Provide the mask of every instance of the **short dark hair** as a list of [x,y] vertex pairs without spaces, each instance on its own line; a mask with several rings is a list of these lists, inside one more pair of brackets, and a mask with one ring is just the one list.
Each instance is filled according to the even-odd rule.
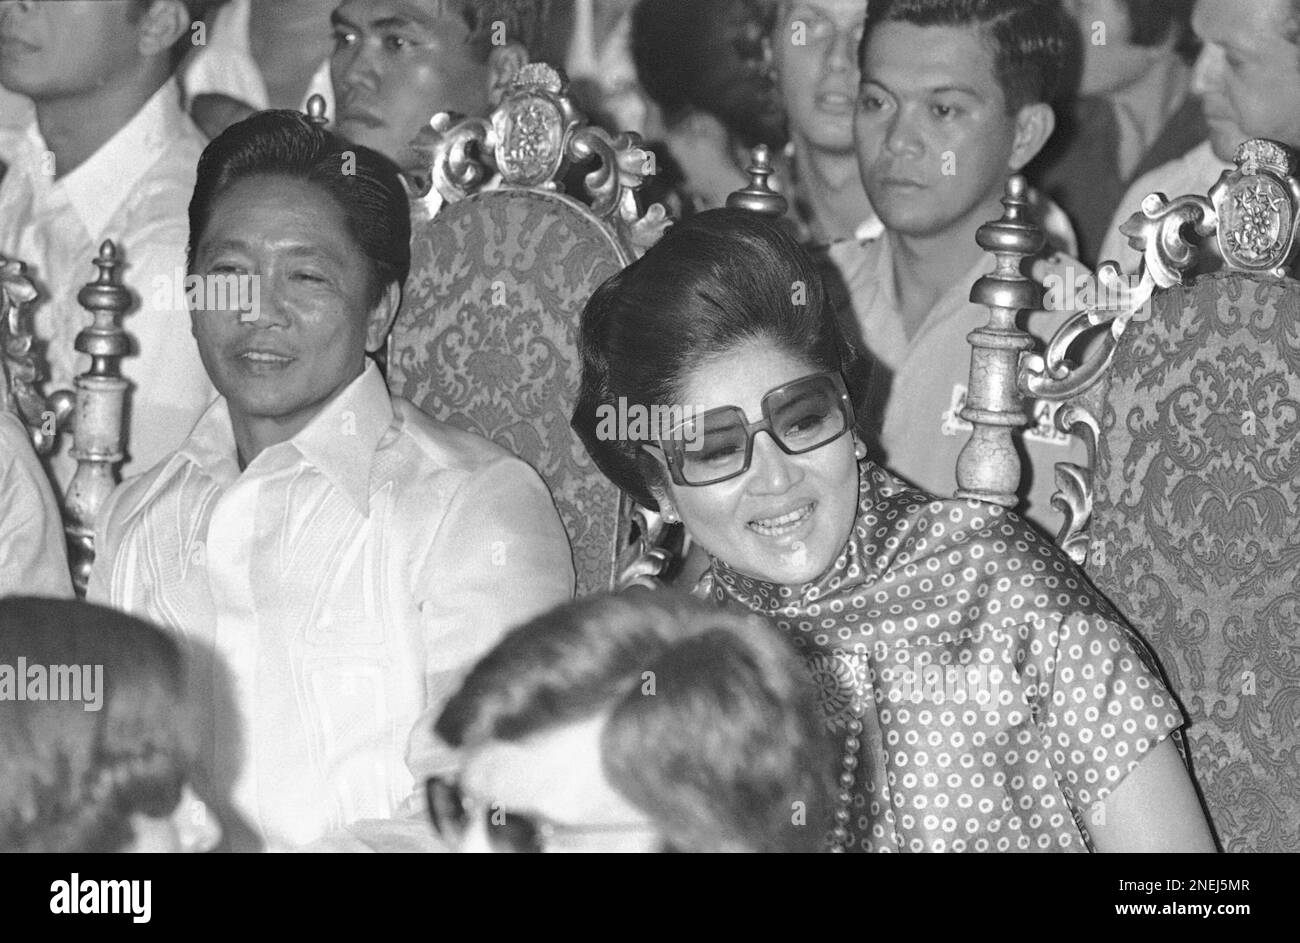
[[[823,851],[835,784],[836,751],[804,662],[775,626],[754,615],[734,613],[670,591],[634,590],[624,594],[591,596],[559,607],[512,631],[475,666],[436,722],[436,733],[453,746],[476,746],[492,740],[517,741],[552,728],[609,713],[601,744],[603,769],[618,792],[651,817],[672,848],[681,851]],[[803,803],[804,819],[797,821],[797,803]],[[653,682],[653,697],[643,688]]]
[[1162,44],[1172,36],[1176,48],[1182,48],[1192,34],[1191,25],[1192,2],[1188,0],[1123,0],[1131,25],[1130,43],[1140,46],[1154,46]]
[[410,266],[410,204],[396,164],[374,150],[351,143],[312,123],[300,112],[285,110],[261,111],[227,128],[207,145],[198,163],[197,178],[189,208],[188,271],[193,271],[196,251],[217,198],[240,180],[259,175],[279,175],[309,182],[328,195],[342,208],[348,230],[369,262],[369,304],[376,305],[389,284],[404,285]]
[[870,0],[858,54],[860,69],[864,66],[866,50],[874,29],[884,23],[899,22],[925,27],[977,27],[994,53],[994,73],[1004,93],[1008,111],[1014,113],[1027,103],[1055,103],[1070,77],[1069,63],[1078,46],[1078,27],[1058,0]]
[[661,466],[638,443],[599,435],[601,408],[616,408],[621,397],[645,409],[678,404],[689,371],[754,339],[766,339],[820,371],[841,372],[853,393],[859,380],[860,355],[846,340],[830,307],[818,268],[804,250],[775,223],[747,210],[716,209],[703,212],[675,225],[643,257],[602,284],[585,306],[580,323],[581,384],[572,424],[595,462],[614,483],[648,508],[658,506],[650,486],[661,484]]
[[[776,7],[763,0],[639,0],[632,13],[631,51],[640,85],[664,113],[665,121],[673,125],[694,110],[713,115],[748,148],[763,142],[778,148],[788,139],[776,85],[764,62],[763,39],[774,30]],[[728,24],[734,12],[744,26],[741,35],[728,36]]]
[[158,818],[168,816],[180,801],[182,787],[190,780],[199,746],[196,717],[186,702],[182,654],[175,640],[160,629],[115,610],[79,602],[29,597],[0,599],[0,664],[15,666],[21,657],[31,666],[102,666],[102,701],[98,710],[87,710],[84,701],[0,699],[0,851],[109,852],[120,850],[133,838],[129,819],[135,812]]

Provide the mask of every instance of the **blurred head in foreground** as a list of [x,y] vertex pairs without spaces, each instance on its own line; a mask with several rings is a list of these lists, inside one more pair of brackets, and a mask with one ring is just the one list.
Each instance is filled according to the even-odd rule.
[[634,590],[621,595],[588,597],[560,607],[514,630],[478,663],[436,722],[438,735],[464,752],[459,778],[429,780],[430,813],[441,836],[461,851],[551,851],[812,852],[824,849],[834,784],[835,753],[802,661],[777,631],[758,617],[737,615],[667,591]]
[[220,840],[220,826],[189,785],[199,738],[185,695],[183,658],[175,641],[156,627],[113,610],[80,602],[10,596],[0,601],[0,851],[56,852],[207,851]]

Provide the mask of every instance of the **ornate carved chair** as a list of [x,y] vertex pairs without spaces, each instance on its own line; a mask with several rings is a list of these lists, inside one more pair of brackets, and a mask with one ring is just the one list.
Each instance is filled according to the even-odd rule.
[[93,322],[76,336],[75,349],[91,356],[91,368],[74,379],[75,391],[61,390],[47,396],[40,392],[41,373],[26,305],[37,297],[22,262],[0,258],[0,339],[3,343],[0,372],[5,387],[0,393],[0,407],[14,411],[27,427],[38,455],[52,452],[61,432],[70,431],[74,436],[71,454],[78,465],[62,501],[74,588],[84,596],[94,555],[93,540],[96,514],[117,483],[117,470],[124,457],[124,413],[127,382],[120,373],[120,359],[130,351],[130,341],[120,320],[131,304],[130,292],[120,282],[118,253],[112,241],[104,242],[94,263],[100,273],[79,292],[78,301],[93,315]]
[[[662,526],[655,514],[623,505],[618,490],[600,473],[569,426],[579,380],[577,334],[580,312],[594,290],[645,250],[669,225],[661,206],[639,211],[634,191],[654,169],[651,154],[640,148],[636,134],[611,135],[586,123],[566,95],[560,76],[546,65],[534,64],[522,70],[512,89],[488,119],[452,120],[439,114],[417,144],[429,158],[429,175],[420,188],[435,187],[445,202],[435,218],[414,233],[411,273],[387,352],[389,387],[437,419],[491,439],[535,466],[550,488],[571,541],[580,594],[605,589],[616,583],[616,573],[646,548],[632,538],[634,526],[644,540],[657,540]],[[587,204],[565,193],[558,181],[569,165],[594,159],[596,164],[583,180]]]
[[[1152,194],[1121,229],[1145,256],[1141,277],[1127,280],[1110,262],[1097,273],[1097,301],[1064,325],[1044,356],[1022,355],[1023,339],[1013,323],[1017,311],[1038,305],[1034,291],[1019,275],[1018,262],[1042,236],[1022,221],[1019,184],[1009,188],[1004,218],[981,229],[980,242],[999,255],[999,270],[976,284],[971,298],[990,306],[990,323],[972,333],[971,398],[964,416],[976,425],[958,468],[959,492],[1011,506],[1019,469],[1007,447],[1027,395],[1063,403],[1057,422],[1088,440],[1093,467],[1058,465],[1056,507],[1067,516],[1058,540],[1149,642],[1190,719],[1185,749],[1222,847],[1228,851],[1300,851],[1300,284],[1286,273],[1295,259],[1300,201],[1294,154],[1271,142],[1256,140],[1241,145],[1235,163],[1204,197]],[[1066,358],[1071,345],[1088,330],[1105,332],[1089,358],[1077,367]],[[1194,276],[1200,263],[1221,261],[1220,271]]]

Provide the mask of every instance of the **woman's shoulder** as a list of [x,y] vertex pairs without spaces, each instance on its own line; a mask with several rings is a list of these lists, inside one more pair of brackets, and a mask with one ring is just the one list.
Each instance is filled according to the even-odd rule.
[[864,476],[867,480],[855,535],[882,563],[892,579],[927,578],[955,590],[964,587],[986,602],[1003,596],[1035,603],[1029,611],[1044,611],[1054,616],[1073,614],[1097,615],[1112,621],[1119,618],[1089,584],[1086,577],[1064,553],[1015,512],[993,504],[962,498],[941,498],[912,487],[884,470],[874,466]]

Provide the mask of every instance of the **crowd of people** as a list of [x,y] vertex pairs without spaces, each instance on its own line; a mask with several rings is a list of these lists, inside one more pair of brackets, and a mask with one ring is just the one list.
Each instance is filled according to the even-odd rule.
[[[952,497],[969,368],[970,285],[990,267],[975,230],[1000,216],[1008,177],[1027,175],[1032,211],[1049,238],[1034,277],[1139,261],[1117,230],[1147,192],[1204,193],[1249,137],[1300,147],[1300,0],[294,0],[0,0],[0,260],[21,260],[38,292],[30,307],[51,391],[85,369],[72,341],[86,323],[78,298],[103,239],[119,241],[133,292],[130,417],[122,483],[99,513],[88,602],[74,602],[57,508],[75,468],[70,435],[43,461],[0,391],[0,850],[1214,851],[1214,833],[1175,743],[1186,718],[1143,639],[1051,542],[1051,466],[1087,456],[1041,409],[1021,440],[1029,464],[1019,512]],[[707,564],[698,583],[576,598],[570,537],[537,470],[495,443],[433,420],[390,391],[376,357],[402,311],[414,230],[436,224],[443,197],[412,190],[423,156],[412,143],[437,112],[486,118],[525,64],[560,66],[592,121],[645,136],[660,172],[645,196],[666,203],[677,220],[660,241],[592,295],[577,326],[581,376],[572,429],[602,472],[627,495],[685,529]],[[790,212],[777,221],[725,206],[759,143],[769,145]],[[179,274],[257,278],[258,316],[151,289]],[[614,404],[692,406],[685,423],[636,440],[601,434],[600,415]],[[1028,324],[1041,342],[1069,312],[1047,311]],[[314,94],[326,98],[327,127],[303,112]]]

